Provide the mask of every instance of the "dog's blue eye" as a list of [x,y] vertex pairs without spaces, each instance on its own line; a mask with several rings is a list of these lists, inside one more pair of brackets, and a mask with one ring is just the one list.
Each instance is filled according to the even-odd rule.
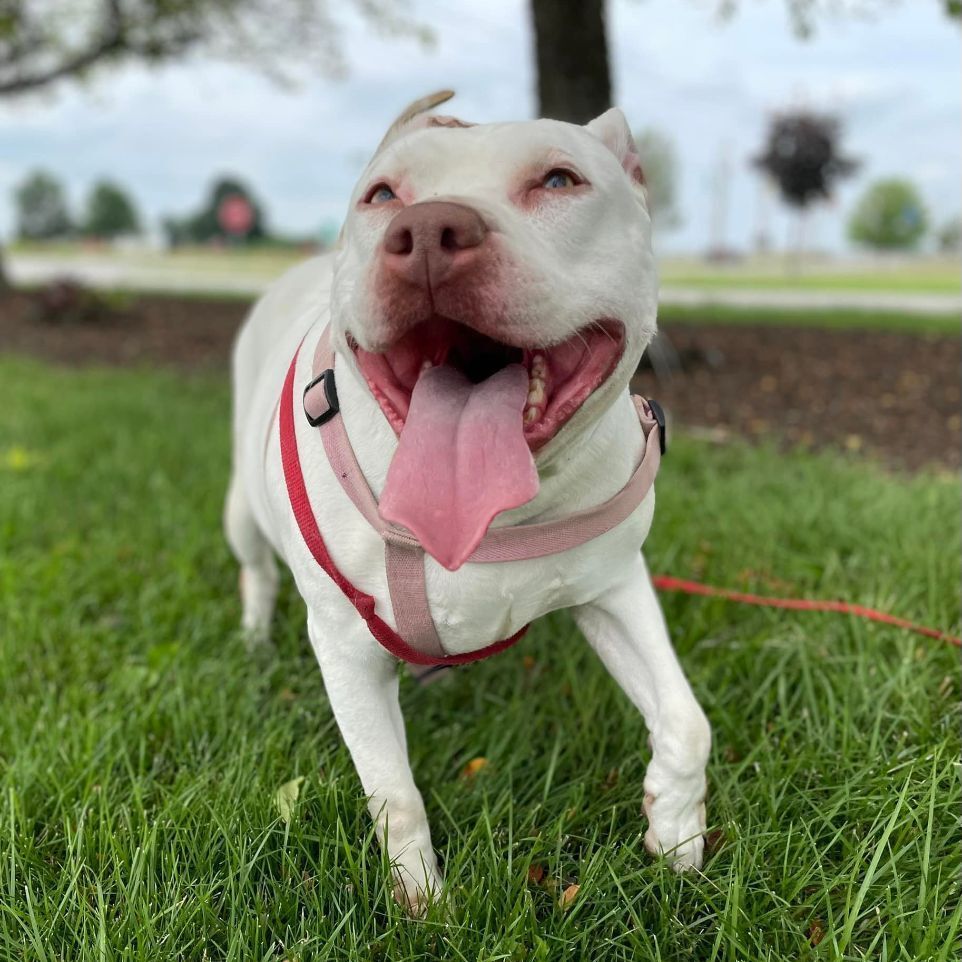
[[367,202],[371,204],[383,204],[396,199],[396,195],[392,189],[387,185],[382,183],[377,185],[368,193]]
[[543,182],[543,187],[547,189],[552,189],[569,188],[576,185],[576,181],[573,175],[568,171],[560,169],[556,169],[548,173]]

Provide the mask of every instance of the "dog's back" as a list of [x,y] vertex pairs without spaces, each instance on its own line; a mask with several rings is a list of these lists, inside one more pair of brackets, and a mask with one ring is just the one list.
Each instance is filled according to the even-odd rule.
[[[328,253],[310,259],[293,267],[274,283],[258,301],[241,327],[234,345],[232,363],[233,413],[232,417],[235,470],[241,470],[255,457],[258,471],[262,467],[263,442],[286,369],[297,345],[314,321],[328,310],[334,254]],[[265,394],[269,394],[274,398],[265,404]],[[265,423],[254,423],[258,418]]]

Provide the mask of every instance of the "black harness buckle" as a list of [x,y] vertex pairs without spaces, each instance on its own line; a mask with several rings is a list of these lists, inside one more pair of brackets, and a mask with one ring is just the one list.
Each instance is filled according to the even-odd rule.
[[[314,427],[321,426],[333,418],[339,411],[339,404],[333,369],[325,369],[305,387],[303,394],[305,415],[310,425]],[[307,409],[306,402],[308,393],[323,381],[324,395],[328,405],[327,409],[313,418]]]
[[654,417],[658,427],[659,437],[660,452],[663,456],[667,451],[667,436],[666,421],[664,411],[659,403],[655,399],[648,398],[647,403],[651,412]]

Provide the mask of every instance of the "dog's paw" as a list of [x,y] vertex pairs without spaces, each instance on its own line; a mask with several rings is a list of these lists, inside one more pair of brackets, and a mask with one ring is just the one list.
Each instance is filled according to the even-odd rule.
[[655,796],[649,793],[644,798],[644,811],[648,821],[648,827],[644,837],[644,844],[649,854],[665,857],[676,872],[701,869],[703,863],[704,851],[704,835],[706,828],[706,810],[704,801],[679,805],[669,796]]
[[442,880],[440,874],[435,870],[418,880],[403,870],[395,870],[394,900],[413,918],[423,918],[431,905],[437,905],[442,899]]
[[241,630],[245,649],[250,653],[272,647],[272,642],[270,624],[256,621],[250,622],[245,618],[241,626]]
[[245,566],[239,573],[239,583],[242,606],[241,628],[246,649],[251,651],[270,645],[274,605],[277,589],[277,573],[270,569],[263,571]]

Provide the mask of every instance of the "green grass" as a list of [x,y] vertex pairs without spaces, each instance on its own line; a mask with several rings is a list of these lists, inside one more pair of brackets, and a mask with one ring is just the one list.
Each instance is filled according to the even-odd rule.
[[958,257],[907,257],[890,261],[881,260],[876,263],[804,261],[798,269],[787,269],[784,258],[750,259],[744,262],[718,267],[696,260],[668,259],[663,265],[660,278],[665,285],[711,289],[732,289],[861,292],[886,292],[904,294],[959,294],[962,283]]
[[[4,960],[530,960],[949,960],[959,956],[958,653],[947,645],[842,616],[776,612],[678,596],[663,599],[678,652],[716,731],[709,776],[710,824],[723,840],[701,875],[680,878],[642,851],[642,777],[648,751],[642,723],[561,614],[542,621],[519,648],[422,691],[407,682],[402,693],[414,763],[450,888],[450,912],[410,922],[391,901],[388,867],[374,845],[357,778],[333,724],[305,636],[302,606],[288,582],[282,595],[274,653],[250,660],[237,634],[236,571],[220,536],[219,515],[227,462],[227,390],[224,380],[149,372],[69,371],[7,358],[0,363],[0,958]],[[896,478],[859,463],[738,447],[719,448],[680,439],[665,462],[649,554],[654,569],[764,591],[850,598],[946,628],[958,628],[959,491],[952,477]],[[290,824],[279,819],[272,795],[295,775],[306,777]],[[569,912],[557,908],[557,891],[576,880],[582,889]],[[490,764],[470,783],[457,774],[476,755]],[[548,885],[526,881],[531,864],[543,866]]]
[[959,314],[925,314],[845,308],[759,308],[738,307],[716,304],[701,306],[661,304],[658,313],[659,323],[682,323],[792,326],[843,329],[887,330],[914,333],[925,333],[959,335],[962,324]]

